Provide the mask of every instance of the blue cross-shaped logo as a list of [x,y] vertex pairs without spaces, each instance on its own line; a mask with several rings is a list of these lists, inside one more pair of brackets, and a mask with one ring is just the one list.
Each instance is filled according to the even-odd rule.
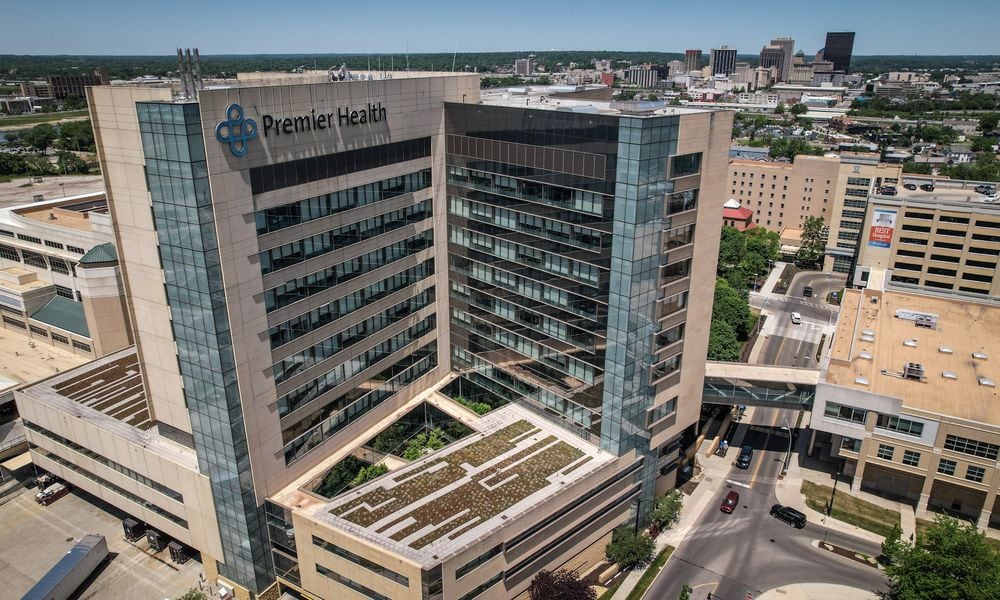
[[226,109],[227,120],[218,123],[216,129],[216,137],[220,142],[228,144],[232,154],[237,157],[245,156],[248,148],[248,142],[258,136],[257,125],[253,119],[245,118],[243,109],[238,103],[233,103]]

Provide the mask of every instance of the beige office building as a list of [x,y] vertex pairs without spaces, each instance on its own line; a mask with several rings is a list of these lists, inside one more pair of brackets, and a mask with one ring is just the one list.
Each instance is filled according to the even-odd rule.
[[29,202],[0,210],[0,327],[29,337],[37,344],[51,345],[86,357],[100,357],[120,350],[132,344],[132,332],[127,320],[121,274],[115,249],[111,218],[104,193],[93,193],[46,201]]
[[996,385],[1000,370],[996,364],[1000,331],[1000,310],[996,306],[955,299],[871,288],[846,291],[829,357],[823,363],[810,425],[820,443],[828,443],[832,457],[843,459],[844,473],[853,478],[851,488],[866,490],[915,505],[918,517],[928,518],[927,510],[958,514],[977,522],[980,527],[1000,527],[1000,470],[996,467],[1000,452],[1000,400]]
[[[208,574],[224,594],[248,599],[278,589],[300,598],[508,598],[522,592],[539,569],[584,568],[598,559],[610,531],[673,486],[682,457],[680,439],[698,420],[710,317],[731,112],[566,100],[481,96],[477,74],[351,73],[344,71],[253,75],[208,90],[185,71],[183,89],[101,86],[88,92],[135,339],[127,393],[90,365],[64,376],[97,380],[110,389],[75,396],[78,386],[44,382],[17,395],[39,461],[84,488],[98,486],[131,510],[136,495],[172,516],[131,513],[200,552]],[[121,438],[152,442],[143,449],[180,465],[169,479],[126,460]],[[103,432],[83,438],[65,415],[86,414],[103,424]],[[66,466],[92,457],[121,466],[116,476],[91,463],[79,473]],[[385,498],[388,490],[405,495],[389,506],[356,498]],[[122,418],[130,409],[149,412],[141,424]],[[473,515],[458,504],[480,497]],[[104,401],[108,392],[129,396],[120,402]],[[162,486],[184,495],[179,504]]]
[[854,278],[855,285],[864,286],[874,279],[874,285],[903,289],[919,289],[927,293],[974,298],[1000,299],[1000,283],[996,276],[997,261],[1000,254],[1000,207],[974,191],[974,183],[958,181],[937,181],[933,192],[900,189],[895,196],[873,195],[869,200]]
[[821,217],[829,229],[823,270],[845,273],[850,271],[862,232],[869,196],[885,185],[895,186],[901,182],[901,165],[879,163],[877,154],[839,153],[820,156],[797,155],[793,163],[744,160],[731,160],[727,179],[729,198],[738,200],[744,207],[754,211],[754,224],[779,233],[785,230],[801,230],[807,217]]

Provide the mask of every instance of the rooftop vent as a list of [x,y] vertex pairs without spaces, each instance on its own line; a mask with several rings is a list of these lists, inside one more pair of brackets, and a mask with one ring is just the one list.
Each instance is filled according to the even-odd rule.
[[916,322],[917,326],[935,328],[938,320],[938,315],[933,313],[929,313],[904,309],[900,309],[895,312],[896,319],[909,320]]
[[903,342],[904,346],[913,348],[917,347],[917,339],[915,338],[912,338],[908,339]]
[[916,315],[914,319],[915,325],[916,327],[921,328],[936,329],[937,323],[937,315]]
[[874,337],[876,333],[873,329],[867,328],[862,331],[862,335]]
[[868,335],[862,335],[860,339],[865,342],[874,342],[875,339],[874,336]]
[[858,377],[853,380],[855,384],[867,386],[870,383],[868,379],[864,377]]
[[952,371],[943,371],[942,373],[942,377],[946,379],[955,380],[959,379],[956,373]]
[[987,360],[988,358],[988,354],[984,352],[972,352],[972,357],[977,360]]
[[904,364],[903,375],[903,379],[915,380],[919,381],[924,379],[925,372],[922,363],[908,363],[910,362]]
[[939,353],[946,354],[953,354],[953,349],[945,346],[940,346],[938,349]]
[[979,377],[978,381],[980,386],[987,387],[995,388],[996,384],[993,380],[985,377]]
[[871,352],[863,351],[859,353],[858,357],[862,359],[868,360],[872,360],[873,359],[873,355]]

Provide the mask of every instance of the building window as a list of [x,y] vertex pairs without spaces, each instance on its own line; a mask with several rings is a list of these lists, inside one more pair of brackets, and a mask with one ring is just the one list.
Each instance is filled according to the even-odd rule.
[[676,409],[677,397],[675,397],[670,400],[655,407],[647,412],[647,426],[651,425],[674,413]]
[[49,257],[49,263],[50,267],[53,272],[65,275],[69,275],[70,273],[69,269],[65,261],[53,257]]
[[341,575],[319,564],[315,564],[316,572],[335,581],[340,584],[353,590],[357,593],[372,600],[391,600],[390,598],[378,593],[371,589]]
[[74,294],[72,289],[59,285],[55,285],[55,291],[57,295],[73,300],[74,298]]
[[471,600],[479,596],[503,579],[504,573],[505,572],[501,571],[499,573],[460,598],[460,600]]
[[45,240],[44,244],[48,247],[59,249],[64,249],[64,245],[61,243],[56,242],[48,240]]
[[77,349],[90,353],[91,351],[91,347],[84,343],[74,340],[72,342],[72,346]]
[[458,580],[481,565],[498,555],[502,552],[502,544],[498,544],[457,569],[455,575]]
[[69,345],[69,338],[52,332],[51,336],[52,340],[64,344]]
[[20,240],[37,244],[41,244],[42,240],[37,237],[26,235],[18,233],[16,237]]
[[915,467],[919,465],[920,453],[912,450],[904,450],[902,461],[903,464],[909,466],[914,466]]
[[47,338],[49,334],[45,329],[32,325],[30,325],[29,328],[32,333]]
[[0,258],[1,258],[18,262],[21,262],[20,257],[16,249],[5,245],[0,245]]
[[5,323],[14,327],[22,329],[26,329],[25,322],[14,319],[5,315],[3,315],[2,319],[4,323]]
[[43,255],[34,252],[23,250],[22,251],[24,262],[27,265],[33,266],[42,269],[47,269],[48,265]]
[[841,451],[847,451],[856,453],[860,452],[862,442],[860,439],[852,438],[847,436],[843,436],[841,440]]
[[973,482],[980,483],[983,481],[985,474],[985,468],[983,467],[973,465],[969,465],[966,472],[965,479]]
[[923,423],[895,416],[879,414],[876,423],[876,428],[892,431],[916,437],[921,437],[923,429]]
[[827,402],[824,412],[824,417],[860,424],[864,424],[867,417],[867,411],[862,409],[846,406],[831,402]]
[[681,177],[697,174],[700,171],[701,153],[694,153],[690,154],[674,156],[671,162],[671,179]]
[[946,459],[940,459],[937,470],[938,473],[946,475],[953,476],[955,472],[957,463],[954,461]]
[[893,460],[894,451],[894,447],[883,444],[879,444],[876,454],[877,458],[889,461]]
[[70,245],[66,245],[66,249],[71,252],[82,255],[86,253],[86,251],[82,248]]
[[409,586],[409,579],[404,576],[378,564],[340,547],[332,543],[313,535],[312,538],[313,545],[323,549],[345,560],[353,563],[367,570],[377,574],[403,586]]
[[993,444],[973,440],[952,435],[948,435],[945,441],[944,448],[947,450],[958,452],[991,460],[996,460],[1000,454],[1000,446]]

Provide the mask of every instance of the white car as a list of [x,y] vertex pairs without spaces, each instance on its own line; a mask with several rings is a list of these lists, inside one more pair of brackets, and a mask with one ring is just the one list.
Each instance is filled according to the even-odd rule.
[[796,312],[792,312],[790,316],[790,319],[792,323],[797,325],[802,323],[802,319],[800,313]]

